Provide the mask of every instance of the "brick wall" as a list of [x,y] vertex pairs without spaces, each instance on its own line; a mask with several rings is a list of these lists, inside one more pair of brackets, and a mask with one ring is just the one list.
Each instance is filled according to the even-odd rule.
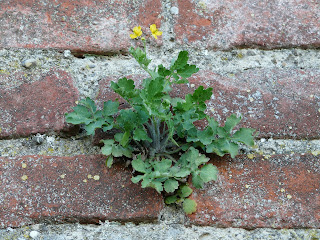
[[179,50],[186,49],[191,53],[191,62],[199,66],[201,71],[190,79],[190,88],[179,90],[185,93],[200,84],[213,87],[214,97],[208,103],[215,117],[221,122],[232,113],[243,114],[242,126],[256,128],[259,132],[257,143],[261,149],[246,152],[235,159],[212,156],[212,162],[221,170],[218,181],[207,184],[203,190],[196,190],[191,197],[199,203],[197,212],[187,217],[187,224],[224,227],[258,228],[320,228],[320,163],[319,159],[320,115],[320,1],[292,0],[283,1],[263,0],[169,0],[165,1],[155,0],[63,0],[59,1],[9,0],[0,2],[0,215],[0,227],[17,227],[44,221],[94,223],[104,220],[144,222],[157,220],[164,206],[162,197],[151,189],[143,189],[130,182],[131,172],[124,166],[120,164],[110,170],[104,167],[104,157],[99,154],[99,149],[91,144],[91,139],[79,137],[79,130],[65,123],[64,113],[70,110],[81,97],[90,96],[100,103],[114,97],[109,88],[110,80],[129,75],[134,79],[140,79],[143,73],[128,55],[128,48],[133,42],[129,37],[132,28],[140,24],[145,31],[153,22],[163,31],[163,36],[150,44],[149,51],[156,64],[163,61],[166,65]]

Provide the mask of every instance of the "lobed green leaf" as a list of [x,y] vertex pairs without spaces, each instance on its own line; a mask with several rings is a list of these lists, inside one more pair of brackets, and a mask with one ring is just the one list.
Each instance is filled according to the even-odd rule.
[[191,214],[197,211],[196,210],[197,205],[195,201],[191,199],[188,199],[188,198],[184,200],[183,203],[183,208],[185,213],[187,214]]

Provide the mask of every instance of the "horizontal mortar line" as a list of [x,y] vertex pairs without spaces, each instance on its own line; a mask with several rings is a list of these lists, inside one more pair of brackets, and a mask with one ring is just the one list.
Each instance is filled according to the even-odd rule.
[[[32,136],[34,137],[16,139],[0,140],[0,156],[5,157],[16,157],[28,155],[60,156],[94,155],[101,154],[100,147],[92,145],[92,141],[91,138],[77,139],[78,140],[62,138],[55,136],[50,136],[40,135],[40,137]],[[256,140],[255,147],[251,148],[246,146],[240,146],[240,153],[245,154],[263,155],[290,154],[294,153],[301,154],[312,154],[316,156],[320,153],[320,140],[304,140],[282,139],[274,139],[264,139]]]

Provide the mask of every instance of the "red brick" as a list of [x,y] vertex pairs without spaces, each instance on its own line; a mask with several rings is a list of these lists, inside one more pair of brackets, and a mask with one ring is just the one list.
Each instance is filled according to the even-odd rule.
[[[255,128],[259,133],[258,137],[288,138],[303,139],[305,138],[312,139],[320,137],[320,100],[320,71],[316,70],[299,70],[295,69],[287,70],[276,69],[270,70],[261,70],[258,69],[236,74],[233,78],[224,77],[209,71],[202,71],[190,78],[190,83],[196,86],[192,88],[185,85],[180,85],[173,90],[172,95],[183,97],[184,95],[193,91],[200,85],[213,88],[213,98],[207,103],[208,109],[213,109],[215,113],[208,112],[223,124],[226,118],[233,113],[241,114],[242,120],[239,126]],[[111,77],[100,82],[100,92],[98,96],[99,101],[115,100],[118,96],[109,88],[111,80],[117,81],[118,77]],[[129,76],[136,81],[140,86],[143,76]]]
[[184,44],[187,43],[194,45],[210,48],[225,49],[231,49],[234,47],[259,47],[268,49],[275,48],[299,46],[300,47],[320,47],[320,21],[319,23],[320,10],[318,1],[308,1],[304,0],[294,1],[275,1],[267,0],[263,1],[259,0],[232,0],[216,1],[212,0],[202,1],[178,0],[179,14],[176,18],[175,29],[175,33],[179,42]]
[[[42,133],[52,131],[58,132],[67,129],[67,126],[64,120],[64,114],[71,109],[71,107],[75,105],[75,101],[78,100],[78,91],[73,85],[72,79],[70,75],[62,70],[52,70],[39,76],[37,76],[41,80],[30,83],[26,82],[26,78],[23,73],[19,73],[11,75],[0,74],[1,81],[8,82],[24,82],[23,84],[17,87],[9,88],[0,88],[0,130],[0,137],[27,136],[36,133]],[[28,76],[31,80],[34,76]]]
[[288,156],[282,155],[275,155],[269,158],[257,157],[251,160],[243,156],[232,159],[227,157],[222,159],[216,158],[211,161],[219,168],[219,174],[218,181],[206,184],[203,190],[195,190],[192,197],[197,203],[197,212],[189,216],[190,224],[209,225],[224,227],[258,228],[262,227],[279,228],[320,228],[320,164],[319,157],[315,157],[311,155],[301,155],[297,154]]
[[[162,197],[151,189],[141,189],[140,185],[131,183],[132,172],[122,164],[117,163],[110,169],[105,168],[105,156],[82,156],[68,157],[27,156],[12,158],[0,157],[0,227],[17,227],[44,221],[50,221],[54,223],[68,222],[97,223],[101,220],[132,221],[136,222],[156,220],[163,205]],[[26,168],[22,168],[22,163],[26,163]],[[21,178],[27,176],[26,181]],[[93,178],[99,176],[98,181]],[[90,173],[92,178],[87,177]]]
[[194,79],[197,81],[205,76],[205,83],[213,87],[214,99],[207,104],[215,109],[214,115],[219,119],[223,119],[232,113],[240,113],[243,117],[242,125],[254,128],[260,132],[259,137],[264,137],[285,138],[287,137],[300,139],[307,138],[311,139],[320,137],[320,130],[318,126],[320,125],[319,100],[320,95],[319,70],[297,70],[299,69],[283,70],[276,69],[270,70],[264,70],[252,70],[242,73],[236,74],[234,78],[226,78],[206,73],[201,77]]
[[120,0],[113,1],[109,0],[86,0],[74,1],[64,0],[57,2],[53,1],[15,0],[10,0],[0,3],[0,20],[1,24],[0,35],[2,36],[0,40],[0,47],[29,48],[46,48],[69,49],[75,53],[89,52],[103,54],[113,53],[128,50],[131,29],[136,25],[142,25],[142,27],[147,27],[153,23],[160,25],[161,1],[141,0],[135,2]]

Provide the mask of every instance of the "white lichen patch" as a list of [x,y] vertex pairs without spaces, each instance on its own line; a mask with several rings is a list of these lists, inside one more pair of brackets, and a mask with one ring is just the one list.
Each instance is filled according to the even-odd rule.
[[20,178],[24,181],[26,181],[28,178],[28,176],[26,175],[24,175]]
[[91,173],[90,175],[89,173],[87,176],[88,179],[91,179],[92,177]]
[[86,183],[87,183],[87,179],[83,179],[83,182]]
[[66,175],[67,174],[64,174],[60,175],[60,178],[64,179]]
[[100,176],[98,175],[96,175],[92,178],[97,181],[100,179]]
[[21,166],[22,168],[26,168],[27,166],[27,164],[26,163],[22,163]]
[[287,197],[288,199],[292,199],[292,195],[288,194]]
[[286,189],[282,188],[281,187],[280,192],[285,192],[285,190]]

